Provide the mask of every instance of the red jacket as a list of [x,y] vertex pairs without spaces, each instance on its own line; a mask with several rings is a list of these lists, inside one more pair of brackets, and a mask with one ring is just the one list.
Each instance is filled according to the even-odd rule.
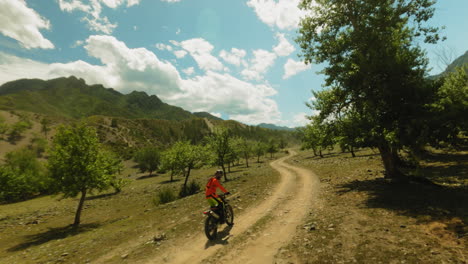
[[218,196],[216,193],[216,189],[218,188],[222,190],[224,193],[229,192],[220,184],[219,180],[214,177],[210,178],[206,186],[206,189],[205,194],[207,199],[212,198],[217,198]]

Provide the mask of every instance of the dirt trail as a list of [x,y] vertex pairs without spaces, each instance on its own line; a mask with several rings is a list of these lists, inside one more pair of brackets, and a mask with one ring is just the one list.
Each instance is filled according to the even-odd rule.
[[[190,239],[181,245],[147,262],[148,263],[204,263],[208,260],[215,259],[224,263],[272,263],[281,246],[285,245],[293,236],[297,227],[301,222],[317,199],[319,188],[318,178],[310,171],[287,164],[285,160],[293,157],[296,153],[292,152],[289,156],[277,160],[271,163],[272,167],[280,172],[281,176],[280,182],[270,197],[258,206],[249,210],[236,218],[234,227],[219,230],[220,234],[228,234],[223,239],[210,243],[202,233],[194,239]],[[266,215],[268,220],[259,233],[251,235],[249,229]],[[224,250],[218,254],[220,249]]]

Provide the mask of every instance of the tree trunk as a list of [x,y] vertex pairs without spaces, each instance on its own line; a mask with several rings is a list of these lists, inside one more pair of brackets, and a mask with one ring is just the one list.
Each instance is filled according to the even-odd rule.
[[75,218],[73,226],[76,228],[79,226],[80,222],[81,212],[83,208],[84,203],[86,196],[87,190],[85,189],[84,188],[81,192],[81,196],[77,210],[75,216]]
[[324,157],[322,153],[322,149],[319,149],[319,155],[322,159]]
[[187,185],[188,179],[189,178],[192,166],[190,165],[188,168],[188,169],[185,179],[183,188],[185,189]]
[[378,148],[384,165],[385,171],[385,178],[393,180],[402,180],[403,178],[403,174],[399,171],[398,166],[398,160],[395,159],[395,154],[391,152],[391,148],[386,142],[384,143],[379,144]]
[[248,159],[247,155],[245,158],[246,162],[246,166],[248,169],[249,166]]
[[222,162],[221,166],[223,171],[225,181],[228,181],[226,173],[226,170],[224,165]]
[[257,158],[257,163],[260,163],[260,155],[258,155]]
[[355,152],[354,154],[354,149],[351,145],[349,149],[351,153],[353,158],[356,157]]

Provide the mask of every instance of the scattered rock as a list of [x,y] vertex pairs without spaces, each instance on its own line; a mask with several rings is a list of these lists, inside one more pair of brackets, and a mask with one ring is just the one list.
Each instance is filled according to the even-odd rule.
[[156,242],[162,241],[167,239],[167,238],[165,233],[161,233],[163,234],[159,234],[155,236],[154,235],[153,241]]
[[66,252],[64,253],[60,256],[64,256],[62,257],[67,256],[70,254]]
[[406,226],[404,225],[400,225],[400,228],[406,228]]
[[126,259],[127,258],[129,254],[125,254],[121,255],[122,260],[123,259]]

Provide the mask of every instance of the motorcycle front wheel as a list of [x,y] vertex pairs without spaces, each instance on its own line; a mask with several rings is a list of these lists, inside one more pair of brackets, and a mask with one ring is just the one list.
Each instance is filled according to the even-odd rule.
[[225,217],[226,223],[228,226],[232,226],[234,222],[234,215],[232,207],[230,205],[226,205],[225,212]]

